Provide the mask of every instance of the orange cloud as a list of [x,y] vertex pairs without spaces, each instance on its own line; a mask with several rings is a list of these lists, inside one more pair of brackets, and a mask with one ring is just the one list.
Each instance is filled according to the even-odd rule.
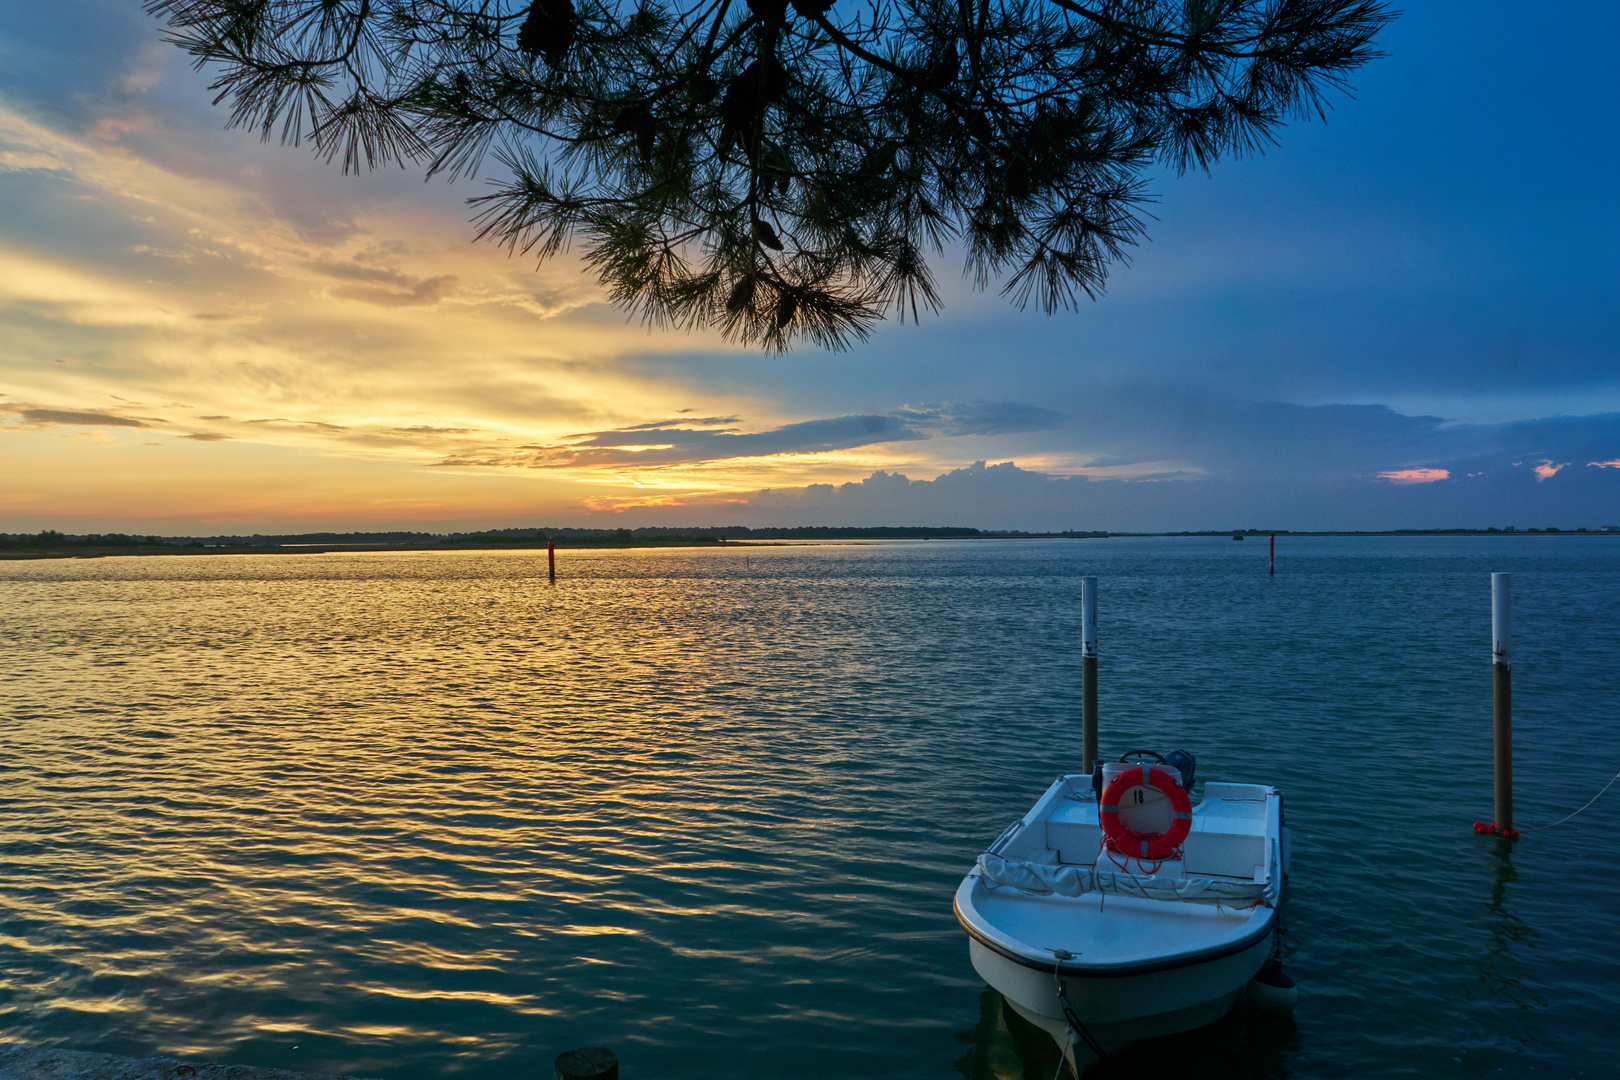
[[1553,477],[1560,470],[1569,464],[1568,462],[1555,465],[1549,460],[1543,460],[1533,470],[1539,482]]
[[1398,484],[1419,484],[1430,483],[1449,478],[1449,471],[1444,469],[1418,468],[1382,472],[1378,474],[1379,478]]

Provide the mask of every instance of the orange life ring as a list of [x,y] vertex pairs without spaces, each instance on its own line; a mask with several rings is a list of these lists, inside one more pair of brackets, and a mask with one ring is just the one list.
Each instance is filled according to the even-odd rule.
[[[1173,776],[1173,770],[1163,765],[1144,764],[1120,772],[1105,788],[1099,801],[1099,818],[1109,849],[1132,858],[1157,861],[1170,858],[1190,833],[1192,813],[1189,796]],[[1168,796],[1173,813],[1172,824],[1166,833],[1143,833],[1127,828],[1120,818],[1119,803],[1129,789],[1151,786]]]

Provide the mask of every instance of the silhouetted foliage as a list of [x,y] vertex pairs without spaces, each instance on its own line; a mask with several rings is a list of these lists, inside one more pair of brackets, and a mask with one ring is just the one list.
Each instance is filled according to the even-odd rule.
[[43,530],[37,534],[24,534],[13,536],[0,535],[0,548],[11,550],[44,550],[68,547],[99,548],[140,547],[162,546],[168,543],[165,539],[157,536],[135,536],[117,533],[111,534],[91,534],[79,536],[66,535],[56,530]]
[[940,304],[928,258],[960,243],[977,286],[999,280],[1012,300],[1052,311],[1099,292],[1110,264],[1141,236],[1142,173],[1157,161],[1181,171],[1263,148],[1287,118],[1323,113],[1326,93],[1375,55],[1370,40],[1394,13],[1375,0],[694,0],[149,0],[148,8],[171,25],[171,40],[221,72],[213,87],[232,108],[232,122],[293,143],[305,138],[346,170],[419,160],[433,173],[469,174],[492,154],[510,174],[477,203],[480,235],[544,260],[575,240],[612,299],[656,325],[717,326],[730,338],[779,349],[804,338],[835,348],[864,335],[886,310],[906,316]]

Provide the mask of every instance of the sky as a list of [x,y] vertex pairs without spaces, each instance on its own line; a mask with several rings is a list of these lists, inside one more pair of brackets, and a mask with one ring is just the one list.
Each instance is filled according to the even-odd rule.
[[1148,236],[1096,301],[1051,317],[973,290],[949,256],[937,265],[946,309],[915,324],[890,321],[850,351],[763,355],[701,332],[651,331],[611,306],[570,255],[541,265],[475,240],[467,202],[499,174],[450,183],[398,169],[348,176],[308,152],[229,129],[206,84],[135,0],[0,5],[0,532],[214,533],[649,525],[923,525],[1040,530],[1573,528],[1620,524],[1620,171],[1620,7],[1577,0],[1544,10],[1491,2],[1416,3],[1379,38],[1386,56],[1358,73],[1325,122],[1290,124],[1267,154],[1181,177],[1155,173]]

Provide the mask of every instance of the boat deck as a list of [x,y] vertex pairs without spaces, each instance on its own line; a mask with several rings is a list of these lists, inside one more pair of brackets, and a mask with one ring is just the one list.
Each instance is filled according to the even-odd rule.
[[[1253,911],[1202,904],[1176,903],[1097,893],[1077,897],[1033,896],[1010,887],[980,891],[972,900],[978,912],[1008,946],[1021,947],[1087,965],[1121,965],[1139,963],[1145,956],[1164,959],[1216,950],[1252,934]],[[1100,918],[1103,913],[1129,917]]]

